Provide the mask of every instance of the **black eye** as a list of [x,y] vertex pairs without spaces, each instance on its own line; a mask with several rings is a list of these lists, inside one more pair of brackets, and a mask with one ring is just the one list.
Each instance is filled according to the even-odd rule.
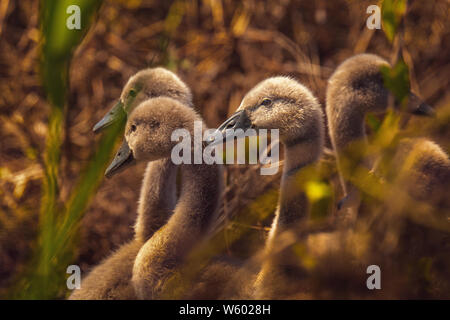
[[130,128],[130,132],[135,132],[137,128],[135,124],[132,124]]
[[272,101],[271,99],[267,98],[265,98],[261,103],[262,106],[267,106],[271,105]]
[[132,88],[129,92],[129,96],[132,97],[136,97],[137,93],[137,91],[133,89]]

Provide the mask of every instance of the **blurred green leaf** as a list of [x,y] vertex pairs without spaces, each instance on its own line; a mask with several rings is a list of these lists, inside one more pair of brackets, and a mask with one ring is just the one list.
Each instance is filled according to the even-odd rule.
[[373,132],[377,132],[379,129],[381,125],[381,121],[373,114],[372,113],[368,113],[366,117],[366,122],[369,127]]
[[308,197],[311,201],[317,201],[323,198],[327,197],[331,195],[331,193],[329,185],[323,182],[319,181],[307,181],[305,185],[305,191]]
[[396,32],[402,18],[406,11],[407,0],[383,0],[382,5],[382,22],[383,29],[389,41],[393,42]]
[[405,104],[410,91],[409,70],[407,65],[404,60],[400,58],[396,65],[391,68],[384,66],[381,67],[381,71],[385,87],[393,94],[397,102],[403,105]]
[[316,267],[317,263],[316,259],[309,253],[305,244],[300,242],[296,242],[292,247],[292,249],[294,252],[300,259],[302,266],[306,268],[308,270],[314,269]]
[[318,180],[310,180],[305,183],[305,192],[308,198],[310,207],[310,217],[312,221],[317,221],[322,219],[328,216],[331,211],[331,206],[333,202],[333,195],[331,186],[326,182]]
[[[99,8],[102,2],[101,0],[44,0],[41,4],[41,14],[40,19],[43,44],[42,49],[42,56],[41,67],[43,79],[43,84],[47,94],[48,99],[52,107],[64,108],[67,88],[69,62],[76,47],[81,41],[86,33],[95,14]],[[67,8],[72,5],[77,5],[80,7],[81,21],[81,29],[69,30],[66,25],[66,19],[71,15],[66,12]]]
[[389,109],[373,139],[373,143],[376,149],[375,152],[379,152],[384,148],[389,147],[395,139],[399,131],[400,116],[391,109]]
[[[63,139],[64,116],[66,107],[66,100],[70,60],[76,47],[81,41],[101,4],[101,0],[79,0],[75,1],[63,0],[47,0],[40,3],[40,22],[42,38],[41,57],[41,68],[42,82],[50,107],[48,130],[44,160],[45,164],[42,196],[39,222],[40,226],[37,246],[33,257],[23,276],[14,289],[13,296],[28,299],[45,299],[61,297],[65,291],[66,261],[70,261],[73,255],[73,249],[62,251],[56,251],[57,244],[55,240],[57,235],[60,216],[56,213],[61,210],[62,205],[58,203],[59,192],[58,181],[58,174],[60,162],[60,152]],[[71,14],[67,14],[67,8],[72,5],[78,5],[80,9],[81,30],[69,30],[66,25],[66,20]]]

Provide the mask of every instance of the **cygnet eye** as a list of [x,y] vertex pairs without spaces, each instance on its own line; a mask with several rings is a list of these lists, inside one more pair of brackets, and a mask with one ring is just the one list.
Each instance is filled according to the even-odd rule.
[[131,89],[129,92],[129,96],[132,97],[136,97],[137,93],[138,92],[134,89]]
[[268,106],[272,104],[272,100],[268,98],[264,98],[262,102],[261,103],[262,106]]
[[137,128],[135,124],[132,124],[130,127],[130,132],[135,132]]

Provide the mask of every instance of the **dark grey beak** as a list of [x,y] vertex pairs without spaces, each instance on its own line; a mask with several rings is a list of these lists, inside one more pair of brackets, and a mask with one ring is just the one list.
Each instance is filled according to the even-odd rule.
[[93,131],[95,133],[97,133],[101,131],[101,130],[117,121],[126,113],[123,109],[123,103],[120,101],[115,104],[107,114],[94,126]]
[[415,115],[434,117],[435,116],[435,112],[433,108],[431,106],[424,102],[418,97],[413,93],[410,93],[408,101],[407,111]]
[[[206,143],[209,145],[215,145],[221,143],[226,140],[228,135],[234,135],[234,130],[240,129],[245,130],[251,128],[252,124],[250,118],[245,110],[242,110],[235,113],[229,118],[219,126],[215,133],[214,133],[208,137]],[[217,138],[218,136],[222,136],[222,140]]]
[[105,172],[105,177],[110,178],[115,174],[135,163],[135,160],[132,152],[128,145],[128,143],[124,140],[115,157]]

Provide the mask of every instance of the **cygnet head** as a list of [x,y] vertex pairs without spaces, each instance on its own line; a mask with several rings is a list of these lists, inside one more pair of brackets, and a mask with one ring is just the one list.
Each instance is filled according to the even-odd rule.
[[202,121],[201,117],[190,107],[174,99],[167,97],[159,97],[145,101],[135,108],[129,116],[125,129],[125,140],[105,174],[108,178],[135,161],[152,161],[170,157],[172,149],[178,142],[171,139],[173,132],[178,129],[182,129],[187,130],[192,137],[194,133],[194,121]]
[[[358,54],[346,60],[340,65],[329,79],[327,89],[327,111],[328,117],[340,117],[340,113],[351,113],[363,115],[367,112],[381,113],[386,111],[388,104],[389,90],[385,87],[383,77],[381,70],[384,66],[390,68],[390,64],[382,58],[373,54]],[[433,109],[428,105],[420,100],[412,91],[409,95],[408,104],[405,111],[420,115],[433,115]],[[395,106],[399,106],[398,102]]]
[[313,94],[303,85],[291,78],[279,76],[266,79],[261,82],[246,94],[235,114],[234,114],[218,128],[224,134],[226,129],[246,129],[250,128],[261,129],[279,129],[280,141],[286,144],[294,143],[300,140],[308,140],[317,139],[322,141],[324,133],[323,124],[323,113],[319,103]]
[[116,105],[95,125],[93,131],[98,132],[102,129],[118,120],[124,111],[129,114],[141,103],[146,100],[152,98],[165,96],[177,100],[186,105],[192,106],[192,93],[186,84],[174,73],[162,67],[158,67],[141,70],[129,79],[122,91],[120,98]]

